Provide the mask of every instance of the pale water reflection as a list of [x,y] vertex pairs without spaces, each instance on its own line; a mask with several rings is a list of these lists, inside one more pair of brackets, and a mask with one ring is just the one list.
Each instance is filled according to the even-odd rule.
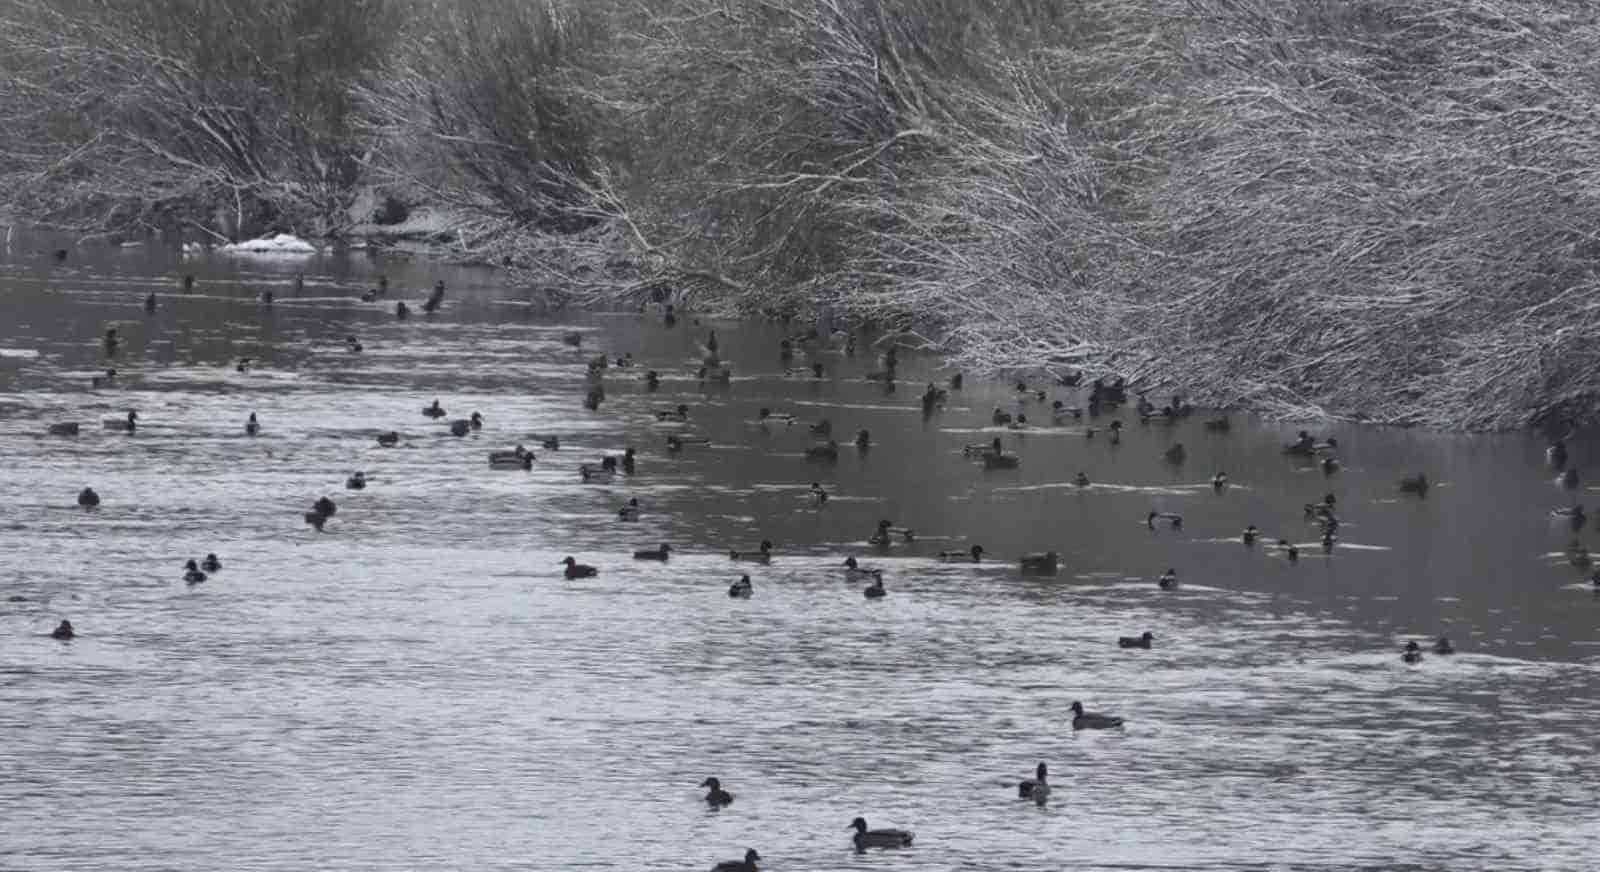
[[[1330,477],[1277,451],[1294,429],[1236,418],[1231,432],[1131,424],[1120,445],[1082,438],[1082,424],[1017,433],[989,426],[991,409],[1015,402],[1006,386],[972,383],[926,420],[916,398],[936,362],[906,357],[898,392],[863,380],[870,354],[821,353],[823,380],[784,376],[779,325],[716,324],[734,380],[703,388],[692,376],[704,327],[625,315],[546,313],[479,272],[353,255],[284,262],[187,260],[157,249],[76,252],[61,267],[22,244],[0,268],[0,498],[8,508],[0,528],[0,867],[24,869],[703,869],[757,847],[767,870],[1593,868],[1599,858],[1599,603],[1561,555],[1573,533],[1546,513],[1596,493],[1553,484],[1538,440],[1337,428],[1345,469]],[[437,277],[451,288],[443,312],[397,322],[388,303],[356,300],[380,270],[415,308]],[[918,833],[910,851],[853,855],[847,825],[853,817]],[[608,371],[602,409],[581,408],[587,355],[632,351],[639,368]],[[1340,546],[1325,556],[1301,507],[1333,492],[1341,509]],[[638,470],[605,486],[580,483],[577,465],[637,447]],[[999,434],[1023,458],[1017,470],[983,470],[960,447]],[[527,472],[489,469],[485,453],[560,435]],[[868,603],[838,565],[848,554],[885,570],[886,599]],[[837,464],[807,460],[808,424],[827,416],[844,439]],[[485,429],[459,440],[419,410],[436,397],[454,418],[481,411]],[[1016,799],[1015,782],[1048,761],[1055,792],[1045,809]],[[1399,645],[1444,633],[1461,653],[1404,667]],[[1124,731],[1072,732],[1071,701],[1128,719]],[[91,389],[106,326],[118,327],[117,386]],[[1299,562],[1237,540],[1249,523],[1301,544]],[[879,551],[865,543],[880,517],[917,530],[917,542]],[[1052,548],[1063,556],[1057,577],[1018,575],[1015,556]],[[215,551],[225,566],[204,584],[185,585],[182,562]],[[707,812],[697,785],[713,774],[737,797],[730,809]],[[995,559],[975,565],[934,562],[933,553],[979,543]],[[1395,480],[1417,470],[1439,483],[1423,500],[1396,493]],[[340,507],[319,536],[301,516],[324,493]],[[771,566],[738,566],[725,552],[775,542]],[[557,561],[569,553],[600,568],[599,578],[567,582]],[[666,453],[667,433],[704,433],[712,444]],[[794,427],[749,425],[761,406],[799,417]],[[99,428],[132,408],[141,420],[132,437]],[[1182,529],[1146,527],[1150,510],[1183,513]],[[666,564],[630,557],[663,541],[678,549]],[[1148,630],[1153,651],[1121,651],[1116,638]],[[46,437],[49,422],[84,421],[78,438]],[[653,411],[689,404],[688,424],[662,424]],[[727,585],[750,571],[754,597],[730,600]],[[81,634],[68,644],[47,637],[62,616]],[[91,514],[73,504],[86,484],[104,500]],[[1153,579],[1171,566],[1185,584],[1163,593]],[[615,517],[630,496],[645,508],[637,523]],[[1160,457],[1180,440],[1189,458],[1176,468]],[[1580,441],[1573,462],[1588,475],[1595,455]],[[862,454],[846,438],[864,427],[875,445]],[[341,488],[357,468],[371,480],[363,492]],[[199,275],[193,296],[177,293],[183,270]],[[832,496],[819,508],[807,493],[815,480]],[[376,446],[384,430],[402,434],[401,448]],[[661,390],[646,391],[644,369],[660,370]]]

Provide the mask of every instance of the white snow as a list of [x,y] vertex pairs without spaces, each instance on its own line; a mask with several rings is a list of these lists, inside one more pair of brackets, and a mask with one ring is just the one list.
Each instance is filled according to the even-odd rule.
[[221,246],[218,251],[223,253],[234,254],[310,255],[318,253],[316,247],[304,240],[289,234],[278,235]]

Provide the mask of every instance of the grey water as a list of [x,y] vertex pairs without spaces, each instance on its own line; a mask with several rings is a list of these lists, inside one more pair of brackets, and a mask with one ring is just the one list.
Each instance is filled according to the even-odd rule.
[[[897,390],[864,379],[878,347],[778,359],[778,339],[805,326],[554,311],[488,273],[357,251],[278,260],[181,255],[160,247],[76,248],[58,265],[51,240],[17,234],[0,273],[0,869],[704,869],[756,847],[764,869],[1590,869],[1599,861],[1600,602],[1562,553],[1575,534],[1549,510],[1596,496],[1558,486],[1537,439],[1334,426],[1344,467],[1333,476],[1279,452],[1297,428],[1234,415],[1230,433],[1206,432],[1201,413],[1172,426],[1128,423],[1121,444],[1083,435],[1088,420],[1015,432],[990,425],[995,406],[1049,418],[1007,384],[972,381],[928,418],[916,400],[924,383],[949,377],[938,358],[904,355]],[[846,827],[853,817],[917,833],[909,850],[854,855]],[[1331,492],[1339,500],[1340,545],[1325,555],[1301,508]],[[606,485],[582,483],[577,466],[634,446],[638,468]],[[695,379],[699,345],[713,327],[735,375],[726,386]],[[528,472],[489,469],[485,453],[559,435]],[[602,351],[639,362],[605,372],[606,403],[585,411],[586,360]],[[1016,470],[984,470],[960,449],[999,434],[1022,461]],[[869,602],[839,568],[847,555],[884,570],[887,598]],[[829,418],[843,447],[835,464],[807,459],[808,424]],[[1127,718],[1123,730],[1073,732],[1071,701]],[[1016,798],[1016,783],[1047,761],[1055,793],[1044,808]],[[436,278],[450,289],[442,312],[396,320],[395,299],[417,305]],[[1403,665],[1400,645],[1443,634],[1460,652]],[[915,529],[916,541],[878,550],[865,541],[880,518]],[[1300,545],[1298,563],[1238,535],[1250,524]],[[1062,556],[1055,576],[1021,575],[1017,555],[1053,548]],[[182,563],[213,551],[225,566],[202,584],[185,584]],[[713,774],[736,796],[731,808],[710,812],[697,785]],[[991,557],[978,565],[936,563],[933,554],[977,544]],[[319,534],[301,516],[323,494],[340,508]],[[777,546],[770,567],[729,561],[765,538]],[[1420,470],[1436,484],[1423,498],[1397,493],[1397,478]],[[569,554],[600,569],[597,578],[567,581],[558,562]],[[633,561],[632,551],[666,541],[677,549],[668,563]],[[1599,485],[1597,454],[1580,441],[1572,462]],[[357,299],[381,271],[396,290],[379,303]],[[446,423],[476,410],[484,429],[456,439]],[[751,424],[761,406],[800,419],[794,426]],[[1183,513],[1182,530],[1145,525],[1150,510]],[[673,432],[704,434],[711,444],[666,452]],[[1152,651],[1120,651],[1116,638],[1149,630]],[[100,427],[131,409],[141,417],[132,436]],[[748,570],[754,597],[730,600],[727,585]],[[661,424],[653,412],[688,404],[688,424]],[[46,436],[58,421],[84,422],[78,437]],[[63,617],[79,630],[70,643],[48,637]],[[1170,566],[1184,586],[1162,592],[1153,580]],[[104,500],[93,512],[74,504],[85,485]],[[616,509],[636,496],[644,515],[625,523]],[[431,422],[419,410],[437,397],[450,416]],[[114,325],[124,341],[109,357],[100,336]],[[1174,441],[1188,447],[1182,466],[1161,460]],[[368,473],[365,491],[342,489],[353,470]],[[823,379],[784,374],[819,360]],[[113,386],[90,385],[107,365],[120,372]],[[380,449],[374,435],[393,429],[403,444]],[[814,480],[832,495],[821,507],[806,492]],[[848,443],[864,427],[874,442],[865,453]]]

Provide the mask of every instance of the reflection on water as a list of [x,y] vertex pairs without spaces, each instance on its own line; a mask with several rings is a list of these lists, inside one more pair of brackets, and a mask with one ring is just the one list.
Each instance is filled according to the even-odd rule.
[[[1346,468],[1331,478],[1276,451],[1293,430],[1237,419],[1231,433],[1131,423],[1120,445],[1082,437],[1085,423],[1018,433],[988,426],[994,406],[1014,407],[1012,390],[973,383],[927,420],[915,400],[933,362],[907,359],[897,393],[861,379],[871,357],[822,352],[824,379],[785,377],[777,325],[717,325],[735,380],[702,388],[692,376],[704,328],[618,315],[549,314],[473,271],[345,256],[281,263],[179,260],[159,250],[76,252],[63,267],[20,247],[0,269],[0,448],[6,455],[0,574],[0,868],[700,869],[756,846],[773,870],[1024,868],[1593,868],[1596,852],[1597,603],[1562,554],[1572,532],[1546,512],[1581,498],[1552,484],[1536,440],[1338,428]],[[397,322],[392,303],[356,299],[381,269],[415,309],[435,277],[451,287],[444,312]],[[853,856],[845,827],[855,815],[918,832],[914,851]],[[641,368],[607,371],[601,411],[582,409],[586,357],[631,350]],[[1301,507],[1332,491],[1341,509],[1340,546],[1325,555]],[[638,469],[608,485],[582,484],[576,467],[633,445]],[[986,471],[960,451],[996,432],[1023,458],[1019,469]],[[888,597],[869,604],[837,564],[848,554],[884,569]],[[527,472],[489,469],[486,452],[560,436]],[[1399,644],[1443,632],[1462,652],[1403,667]],[[1056,793],[1044,810],[1013,797],[1038,760],[1049,761]],[[807,460],[808,425],[828,417],[844,446],[834,464]],[[1069,704],[1127,717],[1124,731],[1073,733]],[[1299,562],[1237,540],[1249,523],[1300,544]],[[117,385],[93,390],[106,326],[118,327]],[[1016,555],[1053,548],[1063,556],[1056,577],[1018,575]],[[715,773],[738,798],[726,812],[707,813],[696,784]],[[216,551],[225,567],[202,585],[183,584],[182,561]],[[917,531],[882,552],[865,543],[880,518]],[[732,565],[725,551],[776,543],[771,566]],[[1393,482],[1416,470],[1440,484],[1423,499],[1401,497]],[[340,507],[319,536],[301,516],[324,493]],[[564,581],[558,561],[569,553],[601,569],[597,579]],[[933,553],[979,543],[993,561],[936,563]],[[631,551],[666,541],[678,549],[669,563],[633,561]],[[454,439],[446,422],[478,410],[483,431]],[[730,600],[726,585],[747,569],[756,588],[750,601]],[[667,433],[705,434],[711,444],[665,452]],[[132,437],[99,427],[132,408],[141,418]],[[800,419],[794,426],[749,424],[761,406]],[[1120,651],[1115,638],[1148,630],[1153,651]],[[1150,510],[1183,513],[1182,529],[1146,527]],[[83,421],[78,438],[46,437],[49,422]],[[659,423],[654,410],[689,404],[688,423]],[[62,616],[81,633],[67,645],[46,636]],[[85,484],[104,499],[92,514],[73,505]],[[1185,585],[1162,593],[1153,579],[1171,566]],[[1189,449],[1182,467],[1159,459],[1174,441]],[[636,523],[615,516],[630,496],[645,508]],[[438,423],[419,414],[436,397],[450,414]],[[372,483],[357,493],[341,483],[359,468]],[[863,427],[875,442],[864,454],[847,443]],[[177,292],[183,270],[199,276],[192,296]],[[379,449],[375,435],[399,431],[401,447]],[[661,371],[660,391],[646,391],[642,369]],[[815,480],[832,496],[819,508],[807,492]]]

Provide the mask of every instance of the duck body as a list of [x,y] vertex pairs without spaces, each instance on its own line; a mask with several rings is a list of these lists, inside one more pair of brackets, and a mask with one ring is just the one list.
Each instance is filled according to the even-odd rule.
[[666,561],[670,559],[671,546],[663,542],[657,549],[645,550],[637,550],[633,552],[633,558],[639,560]]
[[186,562],[184,580],[191,585],[203,582],[207,579],[207,574],[200,570],[195,560],[191,559]]
[[1170,569],[1158,579],[1158,588],[1165,590],[1174,590],[1181,585],[1174,570]]
[[1094,729],[1105,729],[1120,728],[1124,722],[1123,718],[1085,711],[1081,702],[1075,700],[1070,708],[1074,714],[1072,725],[1073,730]]
[[687,421],[688,417],[689,409],[688,405],[681,404],[674,409],[658,410],[654,413],[657,421],[664,422],[680,422]]
[[992,453],[983,455],[983,461],[985,469],[1017,469],[1020,464],[1020,457],[1013,454],[997,454]]
[[1153,635],[1150,631],[1145,631],[1140,636],[1134,637],[1120,637],[1118,642],[1119,648],[1128,649],[1152,649]]
[[850,828],[855,830],[853,843],[857,851],[863,851],[868,848],[899,848],[912,846],[914,838],[913,832],[891,829],[869,830],[864,818],[858,817],[852,823]]
[[345,487],[350,490],[363,490],[367,485],[367,481],[364,472],[358,471],[347,478]]
[[1407,643],[1402,653],[1402,659],[1404,663],[1413,665],[1422,662],[1423,658],[1423,654],[1419,646],[1414,640]]
[[734,799],[733,795],[721,787],[719,779],[711,777],[704,780],[700,786],[708,789],[705,799],[707,804],[713,808],[721,808],[731,804]]
[[252,412],[249,416],[245,425],[245,431],[248,436],[255,436],[259,434],[260,428],[256,413]]
[[839,451],[837,442],[831,440],[821,445],[816,445],[806,448],[805,455],[807,459],[823,461],[834,461],[838,459]]
[[573,557],[567,556],[562,563],[565,567],[564,574],[568,580],[594,577],[598,575],[598,571],[594,566],[579,564]]
[[58,640],[72,640],[75,636],[75,631],[69,620],[62,620],[52,632],[51,637]]
[[1413,493],[1424,497],[1430,486],[1428,480],[1424,474],[1419,473],[1414,475],[1405,477],[1400,480],[1398,488],[1402,493]]
[[91,488],[86,487],[77,495],[77,504],[81,507],[86,508],[93,508],[98,506],[101,500],[97,493]]
[[847,581],[857,581],[875,578],[882,579],[882,570],[878,568],[861,567],[854,557],[848,557],[844,563],[845,576]]
[[388,431],[377,435],[376,439],[377,443],[380,447],[394,447],[400,442],[400,437],[398,433],[394,431]]
[[444,417],[447,413],[442,407],[436,398],[431,405],[423,407],[422,414],[426,417],[432,419],[436,419]]
[[585,483],[608,484],[615,478],[615,472],[610,469],[592,467],[588,464],[581,464],[579,468],[580,477]]
[[1438,655],[1451,655],[1455,653],[1455,648],[1448,638],[1441,636],[1436,641],[1433,647],[1433,652]]
[[729,551],[730,560],[745,562],[752,562],[765,564],[770,563],[772,544],[769,540],[763,540],[760,544],[758,550],[745,552],[737,551]]
[[981,545],[973,545],[969,550],[947,550],[938,552],[936,558],[942,562],[965,562],[980,563],[984,550]]
[[130,411],[125,418],[117,419],[107,419],[102,422],[105,430],[118,432],[133,433],[137,430],[138,412]]
[[1047,780],[1048,772],[1046,764],[1042,762],[1037,765],[1035,779],[1023,779],[1018,785],[1018,798],[1032,799],[1041,804],[1049,797],[1050,787]]
[[749,599],[753,593],[753,585],[748,575],[744,575],[730,586],[728,593],[730,598]]
[[1169,512],[1165,512],[1151,511],[1147,516],[1147,526],[1153,529],[1159,521],[1164,521],[1169,523],[1173,529],[1181,529],[1183,522],[1183,518],[1181,514]]
[[642,510],[636,498],[631,498],[629,502],[618,510],[618,516],[620,520],[627,521],[636,521],[642,516]]
[[63,436],[77,436],[80,432],[80,424],[76,422],[63,422],[49,425],[48,432],[49,435]]
[[1041,553],[1025,554],[1018,559],[1023,572],[1038,573],[1056,573],[1059,563],[1059,556],[1055,550]]
[[208,553],[201,564],[202,570],[208,573],[216,573],[222,568],[222,564],[216,554],[212,553]]

